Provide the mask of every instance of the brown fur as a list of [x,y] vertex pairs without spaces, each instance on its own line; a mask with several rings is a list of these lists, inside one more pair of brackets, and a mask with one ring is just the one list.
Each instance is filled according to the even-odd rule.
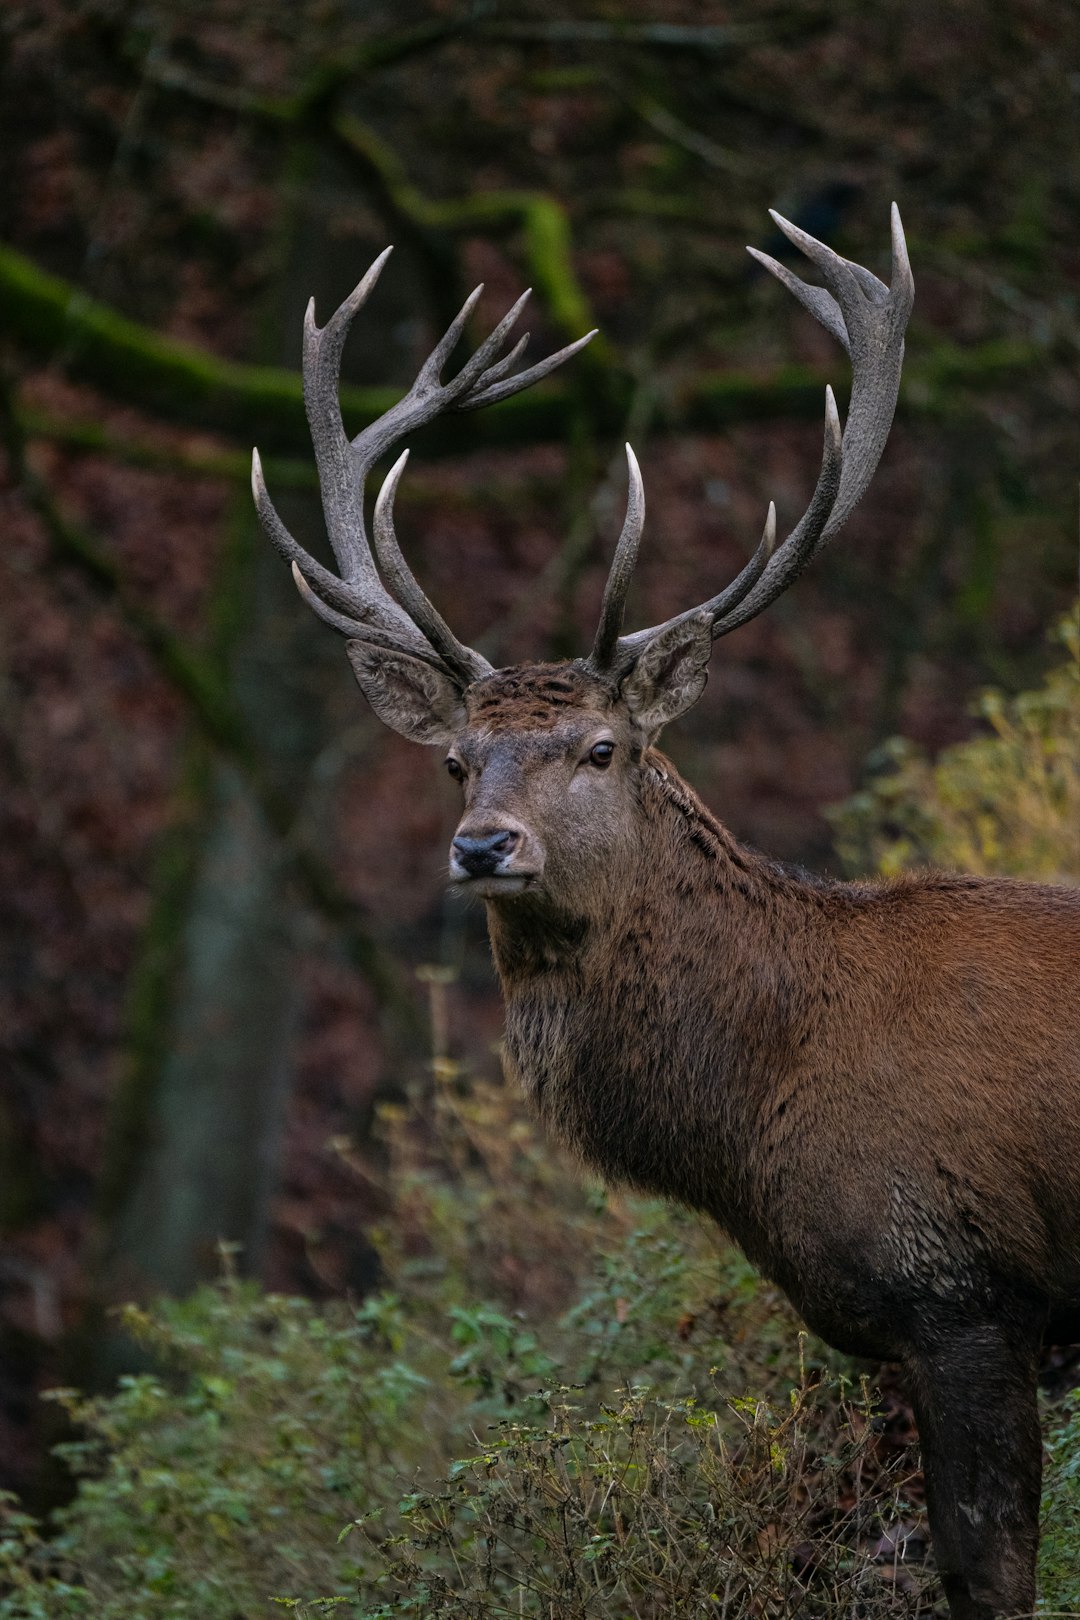
[[[522,829],[518,860],[538,873],[519,893],[487,897],[492,947],[507,1003],[506,1064],[554,1132],[607,1177],[676,1199],[716,1217],[830,1343],[857,1354],[900,1360],[909,1367],[927,1468],[936,1552],[956,1620],[1032,1611],[1040,1462],[1034,1371],[1041,1337],[1080,1334],[1080,891],[930,872],[889,882],[835,883],[795,872],[739,845],[634,726],[632,704],[572,666],[533,666],[492,675],[465,694],[468,719],[452,750],[466,772],[465,832],[478,837],[506,825]],[[600,773],[586,752],[597,733],[615,740],[617,760]]]
[[601,710],[610,709],[616,695],[609,687],[572,665],[561,666],[524,664],[503,669],[491,676],[470,686],[464,697],[470,725],[492,732],[516,732],[532,730],[549,730],[556,725],[566,709],[592,705]]

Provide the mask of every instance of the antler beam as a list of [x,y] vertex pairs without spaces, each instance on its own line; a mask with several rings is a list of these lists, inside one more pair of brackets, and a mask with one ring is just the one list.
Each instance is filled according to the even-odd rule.
[[[748,249],[844,347],[851,359],[853,383],[847,422],[842,435],[832,389],[826,389],[826,424],[822,467],[806,513],[775,552],[775,511],[772,505],[761,544],[735,581],[716,596],[664,623],[623,637],[611,631],[621,620],[637,538],[631,547],[625,532],[617,548],[604,598],[600,628],[588,663],[595,672],[620,679],[637,661],[647,646],[670,627],[705,612],[711,614],[713,638],[725,635],[758,614],[790,586],[821,548],[837,533],[868,486],[882,454],[895,410],[904,350],[904,334],[913,302],[914,288],[900,216],[895,202],[891,208],[892,251],[891,286],[887,286],[870,271],[843,258],[772,210],[773,221],[819,270],[826,286],[807,285],[775,260],[753,248]],[[629,449],[633,505],[636,464]]]

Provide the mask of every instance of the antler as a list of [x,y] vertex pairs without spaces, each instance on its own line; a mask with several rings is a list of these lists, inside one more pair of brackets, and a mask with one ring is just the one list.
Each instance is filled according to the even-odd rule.
[[327,532],[341,575],[330,572],[296,542],[280,518],[266,488],[258,451],[253,451],[252,490],[263,528],[291,568],[302,597],[322,619],[347,637],[412,655],[448,674],[462,687],[490,672],[492,667],[480,654],[458,642],[410,573],[394,538],[389,509],[405,457],[391,472],[376,508],[375,527],[379,563],[398,600],[381,583],[364,523],[365,480],[375,462],[395,443],[445,410],[472,410],[506,398],[548,375],[592,339],[593,331],[517,375],[509,375],[527,343],[527,333],[501,361],[498,357],[529,295],[522,295],[458,373],[447,383],[440,378],[483,288],[475,289],[423,365],[406,396],[350,441],[345,432],[340,411],[339,380],[342,351],[353,318],[369,297],[392,249],[386,248],[322,330],[316,326],[312,299],[305,318],[303,363],[304,399],[316,457]]
[[[253,452],[252,483],[256,505],[266,532],[288,562],[300,593],[317,614],[346,637],[411,655],[447,674],[462,688],[493,670],[486,658],[460,643],[421,589],[400,552],[394,531],[391,505],[409,452],[400,457],[383,484],[374,515],[374,555],[364,523],[364,489],[371,467],[394,443],[445,410],[474,410],[514,394],[546,376],[590,341],[590,333],[523,372],[511,376],[528,336],[498,358],[529,294],[523,294],[453,379],[443,383],[441,374],[483,289],[476,288],[422,367],[405,397],[350,441],[344,430],[339,401],[339,372],[344,344],[354,316],[367,300],[389,255],[387,248],[322,330],[315,325],[313,299],[305,319],[303,369],[305,402],[318,468],[327,531],[341,575],[335,575],[304,550],[287,530],[268,495],[257,450]],[[809,506],[782,546],[776,549],[776,514],[772,503],[758,549],[734,581],[716,596],[662,624],[624,636],[619,633],[644,521],[644,492],[635,455],[627,444],[629,484],[627,513],[605,589],[599,627],[586,665],[606,678],[622,678],[652,642],[674,626],[707,613],[714,638],[727,634],[763,610],[793,582],[822,547],[837,533],[868,486],[886,443],[898,394],[905,330],[913,300],[913,284],[899,212],[892,204],[892,283],[890,287],[772,211],[775,224],[818,267],[826,286],[807,285],[763,252],[749,250],[847,350],[852,363],[852,391],[846,427],[842,433],[831,388],[826,388],[824,449],[821,469]]]
[[761,543],[738,577],[718,595],[664,623],[623,637],[619,634],[644,513],[644,499],[634,454],[627,445],[631,491],[627,520],[618,544],[605,591],[599,630],[587,664],[597,673],[618,678],[632,667],[650,643],[675,625],[705,612],[712,616],[712,637],[725,635],[758,614],[790,586],[821,548],[837,533],[868,486],[882,454],[895,410],[904,350],[903,338],[913,301],[914,288],[900,216],[895,202],[891,210],[892,270],[889,288],[865,268],[846,260],[772,210],[773,222],[818,267],[826,287],[804,284],[785,267],[753,247],[747,250],[786,286],[812,315],[841,343],[851,358],[853,383],[847,422],[842,436],[832,389],[826,388],[826,419],[823,461],[815,489],[805,513],[779,549],[775,550],[775,507],[771,504]]

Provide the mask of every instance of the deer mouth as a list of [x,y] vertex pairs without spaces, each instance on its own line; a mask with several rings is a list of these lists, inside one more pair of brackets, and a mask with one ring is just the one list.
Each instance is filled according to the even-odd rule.
[[483,898],[504,898],[523,893],[535,884],[539,874],[531,872],[488,873],[475,876],[451,874],[450,888],[459,893],[465,893]]

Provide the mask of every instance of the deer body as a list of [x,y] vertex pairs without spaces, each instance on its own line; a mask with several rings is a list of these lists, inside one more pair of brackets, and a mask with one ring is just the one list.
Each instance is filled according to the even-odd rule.
[[1041,1344],[1080,1337],[1080,891],[1010,881],[926,873],[890,883],[825,883],[792,873],[737,844],[660,755],[646,751],[637,767],[634,830],[578,907],[525,897],[487,898],[489,932],[506,1003],[506,1065],[554,1133],[603,1175],[711,1214],[789,1297],[810,1326],[837,1349],[906,1365],[919,1425],[937,1559],[956,1620],[1032,1612],[1041,1474],[1036,1365]]
[[572,919],[515,901],[488,901],[491,941],[506,1003],[506,1063],[552,1131],[606,1177],[705,1211],[719,1222],[827,1341],[851,1353],[903,1361],[926,1328],[951,1313],[994,1309],[1018,1288],[1032,1294],[1024,1312],[1064,1318],[1080,1310],[1080,894],[1047,886],[933,874],[882,885],[810,881],[738,846],[661,756],[642,761],[640,841],[601,907]]
[[629,445],[629,500],[590,655],[573,663],[497,668],[458,640],[415,581],[396,542],[391,508],[406,457],[385,478],[367,540],[364,479],[390,445],[440,412],[492,404],[545,375],[588,339],[514,375],[521,344],[499,359],[521,300],[449,382],[441,376],[480,291],[474,293],[398,404],[350,441],[339,416],[337,373],[349,324],[375,284],[385,253],[321,331],[309,308],[304,347],[305,396],[338,576],[302,549],[279,520],[254,459],[253,488],[261,519],[312,609],[343,636],[355,676],[377,715],[409,739],[442,748],[465,799],[450,858],[451,884],[484,900],[507,1012],[506,1063],[555,1133],[607,1177],[676,1199],[716,1218],[832,1345],[906,1364],[918,1421],[935,1552],[954,1620],[989,1620],[1033,1611],[1041,1465],[1035,1374],[1042,1338],[1080,1339],[1080,891],[934,873],[890,883],[830,883],[792,872],[737,844],[655,749],[660,731],[700,697],[713,642],[767,607],[838,531],[873,477],[893,416],[913,286],[896,208],[891,286],[773,215],[826,283],[810,286],[764,255],[756,255],[850,354],[853,386],[844,432],[828,389],[823,462],[807,511],[778,548],[773,507],[755,555],[725,590],[661,625],[623,635],[623,612],[644,519],[644,489]]

